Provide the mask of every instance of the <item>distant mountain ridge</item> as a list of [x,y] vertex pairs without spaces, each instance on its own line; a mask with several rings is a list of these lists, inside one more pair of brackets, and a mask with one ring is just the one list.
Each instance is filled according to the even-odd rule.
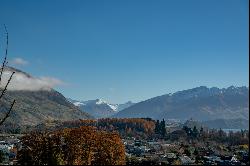
[[74,104],[74,105],[78,107],[83,111],[88,113],[96,118],[104,118],[109,117],[124,109],[129,107],[133,105],[133,104],[135,104],[130,101],[123,104],[113,104],[109,103],[106,101],[102,99],[91,100],[85,101],[71,100],[73,99],[68,98],[68,102],[69,101]]
[[155,119],[179,119],[184,121],[193,117],[198,120],[204,121],[218,119],[232,119],[236,118],[249,120],[249,88],[244,86],[240,87],[231,86],[227,88],[222,88],[222,89],[214,87],[212,88],[208,88],[204,86],[201,86],[196,88],[180,91],[173,94],[168,94],[156,97],[140,102],[117,113],[112,117],[125,118],[148,117]]

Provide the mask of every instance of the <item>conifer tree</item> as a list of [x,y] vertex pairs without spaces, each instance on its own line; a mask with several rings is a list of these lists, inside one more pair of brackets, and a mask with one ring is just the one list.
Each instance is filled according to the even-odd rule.
[[160,124],[159,120],[157,120],[155,126],[155,134],[160,134]]
[[163,119],[160,124],[161,135],[164,137],[166,136],[166,131],[165,120]]
[[198,134],[199,134],[197,129],[195,125],[193,128],[192,134],[194,138],[197,138]]

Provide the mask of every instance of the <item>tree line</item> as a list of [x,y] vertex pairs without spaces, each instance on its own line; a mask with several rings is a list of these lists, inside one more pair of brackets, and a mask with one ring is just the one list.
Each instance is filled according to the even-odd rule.
[[238,145],[249,144],[249,131],[247,130],[243,130],[235,132],[229,131],[231,132],[227,133],[221,129],[212,129],[204,130],[201,126],[200,130],[197,129],[195,125],[193,128],[186,127],[188,126],[183,126],[183,128],[179,130],[177,130],[167,135],[166,139],[169,139],[173,141],[180,141],[180,140],[192,142],[195,141],[201,142],[205,142],[212,141],[218,143],[227,144],[231,146]]
[[88,119],[84,120],[70,121],[66,121],[59,125],[54,128],[56,129],[71,128],[83,126],[93,126],[97,128],[98,130],[111,131],[117,131],[123,137],[129,136],[131,137],[148,138],[153,136],[154,135],[155,125],[155,121],[149,118],[102,118],[104,119],[92,120]]

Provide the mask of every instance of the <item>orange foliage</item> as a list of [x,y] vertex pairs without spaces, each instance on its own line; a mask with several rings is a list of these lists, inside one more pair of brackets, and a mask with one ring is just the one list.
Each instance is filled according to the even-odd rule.
[[22,150],[18,154],[18,159],[20,164],[36,164],[40,165],[45,164],[56,164],[79,165],[91,165],[95,164],[110,165],[125,165],[125,151],[124,146],[118,134],[113,132],[111,133],[109,132],[99,131],[94,127],[83,126],[79,128],[65,129],[48,133],[33,133],[25,136],[22,141],[24,146]]
[[73,128],[71,127],[90,126],[94,126],[101,130],[112,131],[117,131],[123,136],[128,136],[126,135],[135,136],[141,136],[146,137],[150,136],[154,134],[155,125],[155,121],[147,119],[137,118],[125,118],[121,119],[115,118],[103,118],[105,119],[91,120],[87,120],[69,121],[65,122],[60,126],[57,127],[59,128],[63,128],[68,127]]

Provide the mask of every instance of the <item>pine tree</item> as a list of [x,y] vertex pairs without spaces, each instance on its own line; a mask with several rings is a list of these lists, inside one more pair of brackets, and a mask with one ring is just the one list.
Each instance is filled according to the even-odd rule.
[[166,134],[166,131],[165,120],[163,119],[160,124],[160,128],[161,134],[164,138]]
[[202,126],[200,129],[200,133],[203,133],[203,129],[204,130]]
[[155,126],[155,134],[160,134],[160,124],[159,120],[157,120]]
[[203,132],[204,130],[202,126],[200,129],[199,137],[202,137],[203,136]]
[[193,128],[192,134],[194,138],[197,138],[198,134],[199,134],[197,129],[195,125]]

